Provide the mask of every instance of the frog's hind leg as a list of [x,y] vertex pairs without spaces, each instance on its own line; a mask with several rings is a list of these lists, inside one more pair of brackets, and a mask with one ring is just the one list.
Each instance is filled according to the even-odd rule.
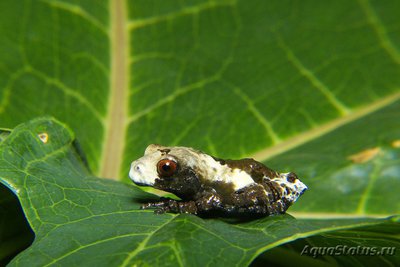
[[269,199],[267,193],[262,185],[258,184],[252,184],[236,191],[232,194],[232,198],[231,205],[226,205],[225,208],[226,213],[231,214],[237,214],[261,216],[270,215],[271,213],[270,204]]

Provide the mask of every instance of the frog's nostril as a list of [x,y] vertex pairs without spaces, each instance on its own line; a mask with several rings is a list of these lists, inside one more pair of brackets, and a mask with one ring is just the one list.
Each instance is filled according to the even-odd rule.
[[139,165],[141,165],[137,162],[135,161],[131,163],[131,172],[134,172],[132,171],[137,172],[141,170],[139,169],[141,169]]
[[136,164],[132,164],[134,165],[132,166],[134,171],[136,172],[140,172],[144,169],[142,164],[138,163],[134,163]]

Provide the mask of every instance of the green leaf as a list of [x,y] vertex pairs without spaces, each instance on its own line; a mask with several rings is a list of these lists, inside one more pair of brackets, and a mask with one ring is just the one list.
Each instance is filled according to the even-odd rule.
[[17,194],[30,225],[35,233],[35,239],[32,245],[13,260],[11,265],[30,265],[44,266],[55,264],[66,266],[75,265],[96,265],[100,266],[121,265],[159,265],[166,263],[173,265],[199,265],[224,264],[241,266],[250,264],[255,257],[264,251],[299,238],[333,231],[365,227],[377,227],[384,222],[398,231],[397,219],[335,219],[327,220],[305,219],[297,220],[289,215],[274,216],[247,222],[232,222],[215,219],[202,219],[193,215],[155,214],[151,211],[139,210],[140,201],[147,201],[155,197],[133,186],[109,180],[91,177],[75,145],[73,133],[60,122],[50,119],[38,119],[18,126],[0,145],[0,176],[4,184]]

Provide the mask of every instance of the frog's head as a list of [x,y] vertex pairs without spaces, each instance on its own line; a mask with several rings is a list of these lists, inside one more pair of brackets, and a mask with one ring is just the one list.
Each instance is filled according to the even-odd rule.
[[185,147],[168,147],[152,144],[147,147],[145,151],[144,156],[132,162],[129,174],[130,179],[137,185],[151,186],[158,189],[173,193],[178,196],[186,199],[197,192],[200,186],[200,179],[198,171],[199,161],[204,162],[203,156],[208,156],[200,151]]

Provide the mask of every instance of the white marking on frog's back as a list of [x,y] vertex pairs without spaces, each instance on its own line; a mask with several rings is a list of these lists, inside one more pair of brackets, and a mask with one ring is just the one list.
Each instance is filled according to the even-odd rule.
[[202,172],[202,176],[207,180],[211,182],[215,182],[216,181],[226,183],[231,183],[233,186],[235,191],[255,183],[253,179],[249,174],[242,170],[238,169],[232,169],[226,164],[223,165],[210,156],[206,154],[202,153],[203,154],[198,154],[199,156],[198,162],[193,162],[198,168]]

